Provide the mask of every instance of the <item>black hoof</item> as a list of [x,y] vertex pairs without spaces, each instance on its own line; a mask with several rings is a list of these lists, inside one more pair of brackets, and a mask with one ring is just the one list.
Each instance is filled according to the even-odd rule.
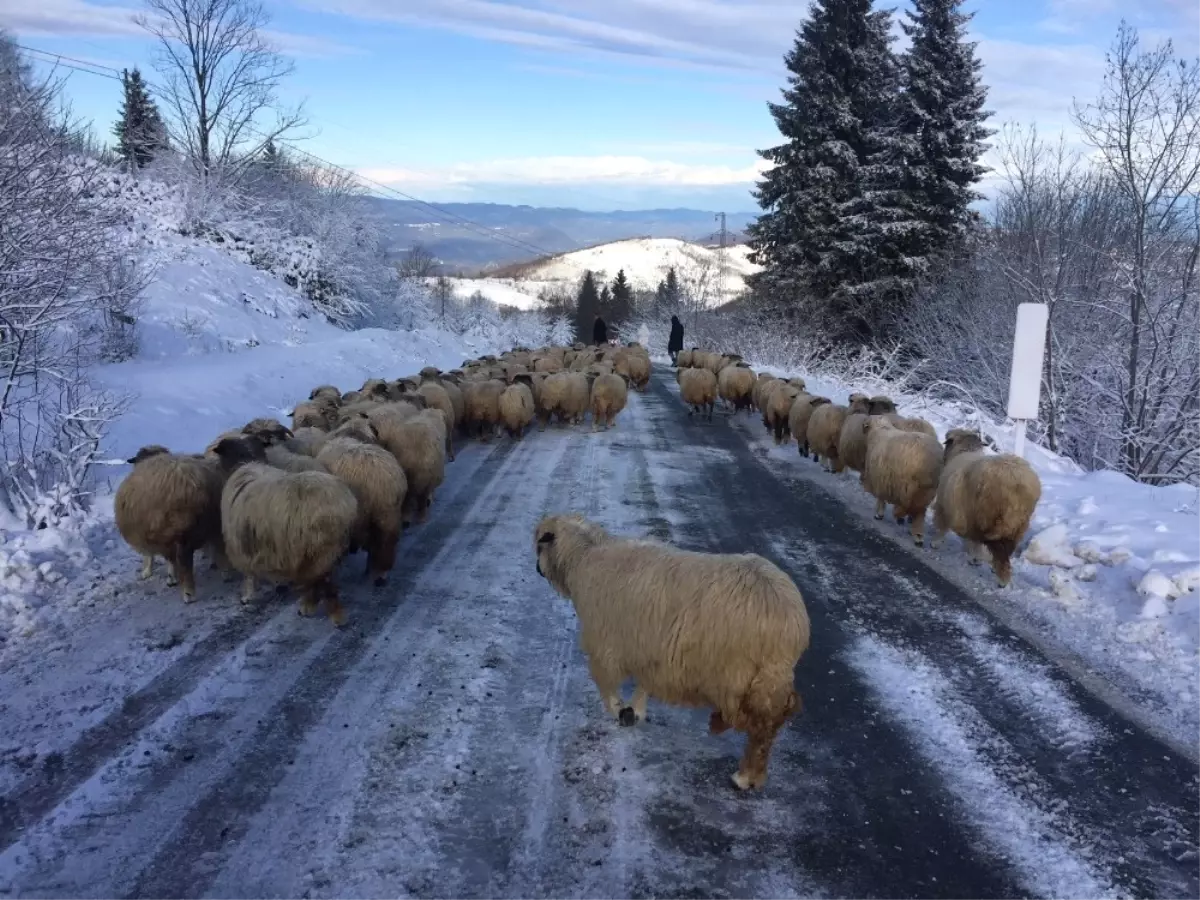
[[621,726],[625,727],[634,726],[636,723],[636,717],[632,707],[627,706],[621,709],[618,716],[618,721]]
[[882,514],[878,514],[874,516],[875,521],[876,520],[883,520],[884,516]]
[[285,595],[288,591],[288,585],[284,584],[280,584],[275,586],[274,590],[276,594],[280,596]]
[[386,586],[387,580],[385,576],[380,575],[375,578],[373,583],[375,587],[382,587]]

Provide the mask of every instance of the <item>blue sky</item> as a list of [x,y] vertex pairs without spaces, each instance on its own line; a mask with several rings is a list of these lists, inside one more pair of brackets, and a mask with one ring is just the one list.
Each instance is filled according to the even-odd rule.
[[[297,67],[282,93],[287,102],[305,101],[311,124],[305,149],[427,200],[521,203],[603,209],[678,206],[747,211],[755,207],[749,193],[759,162],[753,150],[777,142],[767,105],[783,84],[782,55],[791,46],[805,3],[786,0],[266,0],[274,39]],[[997,125],[1010,121],[1036,124],[1042,134],[1071,133],[1070,100],[1094,97],[1103,73],[1104,53],[1123,14],[1151,41],[1172,37],[1179,50],[1194,56],[1200,45],[1200,3],[1188,0],[968,0]],[[138,65],[153,78],[153,47],[131,20],[140,0],[0,0],[0,22],[30,46],[119,68]],[[108,129],[120,97],[118,83],[74,72],[66,85],[75,112]]]

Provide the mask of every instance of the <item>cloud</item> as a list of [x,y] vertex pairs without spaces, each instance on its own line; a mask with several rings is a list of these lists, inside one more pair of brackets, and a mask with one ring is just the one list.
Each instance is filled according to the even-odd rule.
[[555,156],[466,163],[432,169],[422,169],[364,166],[356,170],[364,177],[394,187],[416,191],[482,185],[604,185],[649,186],[666,189],[749,185],[756,181],[767,165],[761,160],[743,167],[692,164],[633,156]]
[[18,34],[48,36],[70,36],[93,35],[118,37],[145,34],[133,21],[133,15],[140,10],[131,7],[93,5],[79,0],[0,0],[0,24]]

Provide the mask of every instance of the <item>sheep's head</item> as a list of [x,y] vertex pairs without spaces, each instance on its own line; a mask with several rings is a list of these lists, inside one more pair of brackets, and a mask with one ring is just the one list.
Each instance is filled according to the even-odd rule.
[[871,415],[879,415],[892,413],[896,413],[897,409],[895,403],[888,397],[882,395],[878,395],[873,397],[869,398],[869,411]]
[[255,435],[246,435],[239,438],[224,438],[213,448],[213,452],[219,459],[223,468],[230,472],[248,463],[266,463],[265,448],[261,440]]
[[344,406],[358,401],[363,398],[361,391],[351,391],[341,395],[341,401]]
[[871,414],[872,412],[868,398],[861,395],[852,395],[848,408],[850,414]]
[[985,438],[977,431],[969,429],[951,429],[947,434],[944,443],[944,461],[948,462],[952,458],[962,453],[974,452],[982,449],[987,444],[994,445],[990,438]]
[[379,440],[379,434],[377,428],[370,420],[366,413],[359,412],[348,418],[332,433],[331,437],[344,437],[370,444],[376,444]]
[[873,433],[877,433],[889,430],[895,430],[894,424],[889,419],[884,416],[870,415],[863,422],[863,431],[868,437]]
[[537,572],[549,581],[552,587],[563,596],[569,598],[567,583],[570,571],[577,561],[580,552],[603,538],[603,530],[576,514],[558,516],[545,516],[535,528],[534,541]]
[[149,458],[171,453],[167,447],[160,445],[148,445],[140,448],[134,456],[126,460],[128,464],[135,465]]
[[294,436],[293,432],[277,420],[268,418],[259,418],[253,420],[245,425],[242,430],[244,434],[256,436],[266,447],[280,444]]
[[528,373],[522,372],[514,375],[513,379],[514,383],[524,384],[526,386],[532,389],[534,381],[533,376]]
[[315,400],[321,397],[327,398],[335,402],[339,400],[341,396],[341,392],[336,386],[328,385],[322,385],[313,389],[309,396],[309,400]]
[[848,405],[853,405],[857,400],[868,404],[871,398],[867,395],[860,392],[854,392],[849,395],[848,400]]
[[830,404],[832,401],[828,398],[821,396],[814,396],[808,401],[811,409],[821,405]]

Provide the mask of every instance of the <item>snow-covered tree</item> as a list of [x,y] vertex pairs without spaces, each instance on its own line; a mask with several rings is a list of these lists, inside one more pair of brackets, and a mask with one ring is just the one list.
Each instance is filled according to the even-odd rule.
[[987,168],[979,164],[990,133],[984,124],[989,114],[985,109],[986,89],[981,80],[982,64],[975,52],[976,44],[967,40],[966,29],[972,15],[961,12],[962,0],[915,0],[902,27],[913,43],[904,58],[905,89],[900,96],[899,124],[905,144],[905,164],[902,170],[905,199],[921,226],[909,251],[911,257],[921,259],[924,272],[962,246],[969,229],[978,219],[969,207],[979,196],[974,187]]
[[549,345],[563,346],[571,345],[574,339],[575,330],[570,320],[566,315],[561,314],[553,317],[546,341]]
[[119,112],[119,117],[112,130],[117,140],[116,153],[131,168],[139,169],[147,165],[159,151],[167,147],[166,130],[157,106],[149,94],[139,69],[122,71],[123,100]]
[[594,318],[600,312],[600,295],[597,289],[595,278],[592,270],[587,270],[581,280],[577,298],[575,322],[575,328],[576,340],[586,343],[591,343]]
[[620,269],[612,283],[608,308],[610,324],[618,327],[629,319],[633,311],[633,291],[624,270]]
[[778,296],[790,304],[806,301],[841,337],[869,338],[883,325],[909,274],[902,247],[911,224],[896,192],[896,174],[904,163],[895,126],[900,69],[890,47],[890,11],[872,11],[871,0],[816,0],[784,62],[789,74],[782,102],[769,107],[785,143],[759,153],[774,166],[764,175],[755,193],[764,213],[749,228],[754,260],[766,268],[760,281],[773,285]]

